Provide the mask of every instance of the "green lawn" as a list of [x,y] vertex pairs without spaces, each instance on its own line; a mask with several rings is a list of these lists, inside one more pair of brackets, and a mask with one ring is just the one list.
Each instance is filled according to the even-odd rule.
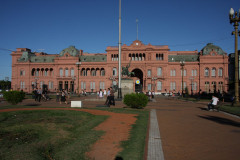
[[[107,116],[98,116],[83,112],[75,111],[45,110],[43,111],[21,111],[0,113],[0,159],[13,160],[13,159],[26,160],[53,160],[51,159],[60,160],[62,159],[67,160],[77,159],[75,160],[82,160],[86,159],[85,154],[89,149],[90,145],[97,141],[104,132],[102,131],[95,131],[93,128],[107,119]],[[137,121],[133,126],[129,140],[122,142],[123,151],[117,155],[125,159],[138,160],[143,159],[144,153],[145,142],[147,131],[149,111],[147,110],[119,109],[100,109],[121,113],[130,113],[137,114]]]
[[28,160],[61,159],[69,160],[76,159],[86,159],[85,152],[88,151],[90,145],[94,143],[104,132],[100,131],[93,130],[94,127],[105,120],[108,116],[98,116],[83,112],[69,111],[22,111],[14,112],[0,113],[0,159],[9,160],[16,160],[14,159],[23,160]]
[[240,116],[240,107],[238,106],[239,107],[234,106],[234,107],[230,105],[222,105],[224,106],[220,106],[220,110],[228,113]]

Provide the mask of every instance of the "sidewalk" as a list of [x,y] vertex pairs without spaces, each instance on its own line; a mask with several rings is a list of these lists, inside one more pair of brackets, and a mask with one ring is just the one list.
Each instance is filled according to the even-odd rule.
[[150,102],[147,108],[156,110],[159,128],[161,135],[162,146],[165,160],[227,160],[225,159],[237,160],[239,159],[240,143],[240,119],[235,117],[230,116],[220,112],[210,112],[205,110],[206,106],[202,104],[195,103],[178,100],[170,100],[162,98],[156,98],[156,103]]

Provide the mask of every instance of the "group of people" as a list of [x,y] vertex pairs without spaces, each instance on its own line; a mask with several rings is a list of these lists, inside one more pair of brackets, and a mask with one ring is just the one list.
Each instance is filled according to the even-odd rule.
[[71,98],[69,97],[70,95],[71,94],[67,92],[67,90],[62,89],[60,92],[57,88],[56,94],[57,98],[56,99],[57,102],[60,102],[61,105],[62,103],[69,104],[67,102],[67,98]]
[[105,97],[106,99],[105,103],[104,104],[108,106],[109,108],[111,104],[112,105],[115,106],[114,91],[112,87],[110,87],[109,89],[108,87],[108,92],[105,88],[104,90],[100,89],[97,93],[97,98],[101,99]]
[[149,98],[150,99],[154,99],[155,93],[154,91],[150,91],[150,90],[146,93]]
[[43,89],[37,88],[35,88],[33,92],[34,93],[35,101],[36,101],[40,102],[41,100],[42,99],[46,101],[49,100],[49,96],[46,94],[48,94],[48,90],[46,88],[42,90]]

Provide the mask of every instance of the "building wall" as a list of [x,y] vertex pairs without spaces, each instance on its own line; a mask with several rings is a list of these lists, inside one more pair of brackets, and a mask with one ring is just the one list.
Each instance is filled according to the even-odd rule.
[[[159,46],[155,46],[150,44],[146,45],[136,39],[130,46],[124,45],[122,46],[121,65],[125,67],[129,65],[129,72],[136,72],[135,76],[131,77],[134,81],[140,78],[142,87],[142,91],[155,90],[155,92],[182,92],[182,77],[184,84],[184,88],[187,87],[190,92],[196,93],[200,91],[213,92],[215,90],[227,91],[228,77],[228,56],[225,54],[218,54],[218,52],[214,50],[208,55],[203,55],[202,52],[194,51],[170,51],[167,45]],[[46,84],[49,90],[52,91],[63,88],[74,90],[74,92],[78,92],[77,88],[79,87],[79,93],[83,88],[88,92],[97,91],[101,88],[106,89],[113,85],[118,83],[118,73],[113,75],[114,68],[118,72],[118,47],[114,47],[108,46],[105,53],[99,54],[89,54],[83,53],[81,49],[77,56],[67,52],[61,55],[50,55],[42,53],[30,53],[31,51],[25,48],[21,48],[11,54],[12,56],[12,88],[15,90],[22,90],[26,92],[32,92],[34,87],[43,87],[39,84]],[[39,58],[39,62],[32,58],[23,59],[24,52],[28,52],[28,56],[34,56],[35,58]],[[180,61],[185,61],[183,68],[183,70],[186,70],[186,75],[181,75],[182,69],[180,65]],[[205,76],[205,69],[209,67],[209,76]],[[79,58],[81,62],[78,75],[78,68],[76,64],[79,60]],[[219,67],[223,70],[222,75],[218,76],[218,71]],[[216,75],[212,77],[212,69],[216,68]],[[206,89],[206,82],[209,82],[209,89]],[[68,69],[68,76],[65,75],[65,70]],[[74,69],[74,75],[71,75],[71,69]],[[61,68],[64,74],[60,75],[60,70]],[[39,75],[35,74],[38,69],[39,71]],[[83,75],[86,70],[87,76]],[[161,67],[161,74],[158,73],[160,69]],[[54,61],[50,58],[54,56]],[[59,83],[62,83],[62,87],[60,87]],[[215,86],[211,84],[216,84]]]

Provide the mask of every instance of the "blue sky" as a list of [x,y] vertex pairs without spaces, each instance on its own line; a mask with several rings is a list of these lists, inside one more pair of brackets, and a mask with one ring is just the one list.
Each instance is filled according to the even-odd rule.
[[[119,0],[1,0],[0,3],[0,66],[0,81],[6,77],[11,77],[11,59],[10,52],[4,49],[13,50],[17,48],[28,48],[34,51],[43,51],[49,54],[53,54],[60,53],[62,49],[66,48],[71,45],[90,53],[104,53],[107,46],[118,46],[118,34]],[[234,38],[231,34],[234,28],[229,22],[229,11],[232,6],[236,12],[240,7],[240,0],[181,0],[122,0],[122,43],[129,45],[136,39],[136,19],[139,19],[138,28],[139,32],[138,37],[144,44],[161,45],[168,45],[171,51],[201,50],[207,43],[213,43],[221,47],[225,52],[230,53],[234,52]]]

